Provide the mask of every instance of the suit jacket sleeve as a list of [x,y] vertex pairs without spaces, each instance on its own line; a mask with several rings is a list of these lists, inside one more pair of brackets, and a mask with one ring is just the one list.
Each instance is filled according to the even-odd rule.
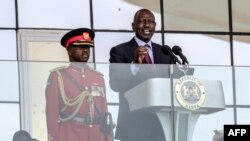
[[126,50],[120,50],[122,49],[120,45],[119,49],[118,47],[113,47],[110,51],[110,60],[109,58],[110,63],[131,63],[132,61],[133,60],[129,61],[127,60],[129,59],[127,59],[125,54],[127,53]]
[[131,64],[134,58],[134,50],[126,43],[125,43],[112,48],[110,51],[110,63],[111,63],[109,68],[110,70],[109,76],[110,78],[110,85],[111,89],[117,92],[125,92],[136,84],[133,83],[135,79],[132,79],[133,77],[131,70]]

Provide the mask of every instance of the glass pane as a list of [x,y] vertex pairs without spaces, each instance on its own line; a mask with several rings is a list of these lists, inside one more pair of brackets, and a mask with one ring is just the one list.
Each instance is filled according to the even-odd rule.
[[117,45],[130,40],[133,38],[134,34],[135,33],[118,33],[106,32],[108,33],[102,32],[96,32],[95,41],[95,61],[98,62],[104,62],[108,63],[109,61],[110,56],[109,53],[111,48]]
[[190,1],[184,0],[164,0],[164,29],[167,30],[172,30],[193,31],[227,31],[229,30],[228,17],[228,0],[208,0],[210,1],[204,0],[194,0]]
[[[173,125],[175,125],[177,130],[175,132],[179,140],[192,136],[194,141],[198,141],[201,137],[208,141],[214,136],[214,130],[222,130],[224,124],[234,124],[234,113],[232,108],[227,108],[233,106],[233,85],[232,68],[223,66],[190,66],[186,74],[194,76],[179,77],[184,76],[185,69],[180,66],[158,65],[138,65],[138,71],[129,64],[88,63],[83,70],[82,67],[86,64],[70,62],[63,63],[49,62],[21,62],[21,83],[22,90],[21,92],[22,100],[24,128],[31,132],[33,137],[42,140],[46,140],[48,132],[55,136],[50,129],[57,129],[59,119],[61,128],[72,123],[86,125],[85,116],[94,113],[92,118],[98,115],[108,109],[112,116],[113,122],[117,125],[113,131],[117,136],[117,140],[122,139],[121,135],[127,136],[132,131],[122,128],[124,120],[127,126],[137,126],[129,129],[137,129],[133,133],[140,134],[146,130],[137,130],[138,127],[142,127],[151,133],[153,130],[157,132],[157,137],[161,137],[165,134],[167,139],[170,140],[173,133]],[[195,96],[203,89],[196,90],[187,79],[187,77],[200,81],[192,81],[198,86],[204,86],[206,96],[203,102],[201,102],[201,108],[192,106],[185,106],[194,109],[190,110],[183,107],[177,96],[176,91],[177,81],[187,81],[187,83],[180,87],[185,96],[184,100],[197,100]],[[237,73],[246,74],[245,72],[239,72],[236,68],[236,87],[240,78]],[[65,130],[65,135],[69,138],[72,130],[68,131]],[[161,122],[154,122],[155,118]],[[211,121],[211,124],[207,125],[207,121]],[[245,97],[242,94],[238,97]],[[79,102],[83,100],[83,105]],[[80,105],[80,109],[76,107]],[[174,120],[176,124],[172,124]],[[88,124],[85,128],[89,128]],[[173,110],[175,113],[173,117]]]
[[3,141],[11,141],[15,132],[19,130],[20,130],[20,113],[19,108],[20,110],[19,104],[10,104],[0,103],[0,111],[1,115],[0,126],[1,124],[0,130],[1,134],[0,135],[0,140]]
[[18,70],[18,66],[17,62],[4,61],[0,61],[0,81],[0,87],[1,85],[0,92],[0,101],[19,101],[19,81]]
[[[60,43],[60,41],[62,37],[67,31],[49,30],[23,30],[19,32],[20,36],[19,55],[19,60],[40,61],[59,61],[63,62],[64,61],[68,62],[68,56],[67,51]],[[91,48],[90,58],[89,61],[93,63],[93,49]]]
[[0,39],[1,43],[0,50],[1,50],[0,55],[0,60],[16,60],[17,58],[17,53],[16,49],[17,51],[16,42],[16,31],[14,30],[0,30]]
[[250,101],[250,97],[248,93],[250,90],[249,86],[250,82],[250,68],[248,67],[235,67],[235,76],[236,92],[236,103],[240,105],[249,105]]
[[214,130],[216,130],[223,131],[224,125],[227,124],[234,124],[234,118],[233,109],[231,108],[227,108],[224,110],[219,112],[206,115],[201,115],[198,120],[193,134],[193,140],[191,141],[200,141],[201,139],[204,141],[211,141],[213,137],[214,136],[215,136]]
[[[133,76],[130,71],[131,67],[130,64],[87,64],[70,62],[72,63],[40,62],[21,62],[22,70],[22,82],[21,86],[24,92],[21,93],[24,105],[24,123],[26,128],[30,127],[29,131],[32,132],[32,136],[40,140],[45,140],[48,135],[47,130],[53,138],[58,138],[53,132],[58,126],[58,121],[60,121],[60,128],[64,128],[72,123],[72,127],[79,124],[82,124],[84,129],[87,128],[91,131],[91,127],[95,128],[95,121],[100,122],[94,118],[98,118],[107,111],[107,107],[113,118],[114,122],[118,124],[114,131],[117,131],[118,127],[121,128],[121,124],[119,120],[117,121],[118,107],[119,109],[119,118],[124,116],[121,114],[126,114],[128,110],[146,112],[135,122],[139,122],[140,126],[149,123],[148,127],[153,127],[160,130],[158,122],[156,115],[151,114],[158,109],[161,109],[161,104],[165,104],[166,106],[164,110],[169,110],[171,106],[169,97],[170,95],[170,90],[165,86],[170,85],[169,76],[170,71],[168,65],[140,65],[139,70],[134,72],[139,74],[137,76]],[[157,86],[151,90],[144,88],[157,80],[166,85]],[[64,136],[71,138],[72,129],[68,130],[65,129]],[[130,116],[127,118],[129,126],[135,126]],[[153,99],[151,91],[157,92],[159,96],[154,98]],[[166,121],[159,112],[162,122]],[[157,121],[158,126],[156,127],[155,122],[149,119],[153,119]],[[87,116],[94,120],[88,121]],[[149,103],[146,102],[150,99],[154,100]],[[104,103],[107,98],[108,104]],[[169,94],[166,98],[165,92]],[[144,120],[151,122],[140,122]],[[85,137],[84,134],[78,134]],[[99,137],[97,136],[89,136],[92,137]],[[128,107],[128,103],[131,105]],[[139,102],[134,102],[135,100]]]
[[[175,104],[174,108],[176,112],[175,113],[176,139],[183,141],[200,141],[201,138],[206,141],[211,141],[214,135],[214,130],[223,130],[223,124],[233,124],[234,122],[233,109],[225,107],[228,105],[232,105],[233,102],[232,69],[231,67],[211,66],[189,66],[189,70],[187,72],[188,75],[181,77],[180,79],[174,80],[174,84]],[[184,71],[187,69],[180,68],[180,70],[177,66],[176,72],[174,68],[174,74],[181,70]],[[192,68],[194,72],[192,76],[191,69]]]
[[[93,4],[94,24],[94,28],[97,29],[117,29],[128,30],[132,30],[131,24],[133,21],[134,15],[136,11],[142,8],[146,8],[151,10],[155,16],[157,24],[156,29],[159,30],[161,29],[160,0],[146,0],[142,1],[126,0],[127,1],[121,0],[114,0],[116,1],[110,0],[102,0],[104,1],[97,0],[93,0]],[[106,4],[108,3],[113,3],[111,4]]]
[[224,97],[226,105],[232,105],[233,103],[233,76],[232,69],[231,67],[213,66],[190,66],[190,68],[194,68],[194,73],[193,75],[199,79],[204,80],[211,80],[221,81],[224,95]]
[[109,66],[106,62],[106,65],[105,63],[103,64],[97,64],[96,66],[96,70],[100,72],[102,72],[104,78],[106,89],[106,93],[108,94],[107,99],[108,102],[111,103],[109,102],[114,103],[119,103],[119,93],[112,90],[110,86],[109,79]]
[[250,64],[250,60],[245,58],[250,54],[250,36],[234,36],[233,45],[234,49],[233,47],[234,55],[234,65],[239,66],[249,66]]
[[[0,27],[14,28],[16,27],[15,23],[16,25],[15,8],[15,0],[0,0],[0,11],[1,9],[0,16]],[[7,13],[9,14],[6,14]]]
[[[249,107],[247,108],[237,108],[237,124],[248,124],[249,126],[250,122],[250,113],[249,115],[250,111],[250,108]],[[249,106],[249,103],[248,104]]]
[[[36,41],[32,42],[28,42],[28,47],[27,47],[29,54],[27,55],[29,55],[27,60],[34,61],[68,61],[68,55],[66,49],[62,47],[60,43],[59,42],[51,41],[43,42],[45,41],[38,42],[40,41]],[[48,39],[49,41],[49,36]]]
[[[175,45],[181,46],[183,54],[188,58],[189,64],[194,65],[230,65],[230,49],[229,36],[223,35],[214,35],[196,34],[198,35],[190,34],[165,34],[165,44],[170,46],[171,47]],[[209,54],[213,56],[212,57],[207,55]]]
[[[112,118],[115,125],[117,125],[118,114],[119,110],[119,106],[118,105],[116,106],[108,106],[109,113],[110,111],[112,114]],[[116,130],[116,126],[113,131],[113,134],[115,134]],[[117,139],[116,141],[118,141]]]
[[[170,111],[171,107],[170,81],[169,76],[170,70],[168,65],[146,65],[144,64],[136,66],[140,69],[135,71],[131,65],[132,64],[110,64],[110,71],[109,75],[110,79],[110,86],[114,91],[119,92],[119,109],[117,125],[116,130],[116,139],[124,140],[125,139],[132,135],[141,135],[135,137],[135,140],[139,140],[141,138],[148,138],[153,141],[156,138],[161,138],[165,139],[163,132],[160,127],[163,126],[164,129],[169,130],[170,124],[170,119],[166,122],[166,115],[169,119],[170,112],[165,114],[165,111]],[[130,138],[133,139],[133,137]]]
[[232,0],[232,14],[233,18],[232,16],[233,22],[233,31],[236,32],[249,32],[250,30],[250,26],[249,28],[250,23],[249,18],[250,20],[250,10],[248,5],[250,4],[250,1],[244,0]]
[[[223,66],[190,66],[186,74],[194,76],[187,76],[180,78],[184,73],[185,69],[180,66],[174,66],[173,70],[170,65],[138,65],[139,70],[132,68],[131,64],[112,64],[98,63],[94,64],[88,63],[83,70],[84,63],[80,63],[32,62],[21,62],[21,66],[22,82],[21,86],[23,91],[21,92],[23,107],[24,128],[31,132],[33,137],[42,140],[46,140],[48,130],[56,128],[59,119],[61,128],[72,122],[79,124],[86,121],[81,115],[90,114],[85,112],[91,109],[94,111],[94,117],[97,116],[107,108],[113,118],[113,120],[117,125],[114,130],[117,134],[118,139],[122,139],[121,135],[129,134],[129,132],[122,128],[122,120],[127,121],[125,126],[137,126],[129,129],[135,129],[140,126],[144,129],[154,129],[160,137],[165,134],[167,139],[171,138],[174,124],[177,130],[175,131],[177,138],[182,139],[192,135],[194,140],[198,141],[201,137],[208,141],[214,136],[214,130],[222,130],[224,124],[234,124],[234,116],[233,109],[228,107],[233,105],[233,85],[232,68]],[[193,78],[190,80],[199,80],[196,84],[200,86],[204,86],[206,96],[203,102],[201,102],[201,108],[192,106],[185,106],[194,109],[190,110],[184,108],[175,93],[178,85],[177,81],[187,81],[187,83],[180,87],[183,92],[187,92],[184,99],[189,100],[193,98],[194,103],[196,96],[201,88],[198,90],[194,88],[188,80],[187,77]],[[239,77],[238,73],[243,74],[247,74],[236,69],[236,77],[235,82],[237,87],[236,92],[238,93],[238,85],[243,78]],[[76,111],[76,116],[73,112],[78,109],[77,106],[81,100],[85,100],[81,106],[80,111]],[[133,113],[140,117],[138,121],[131,117],[125,117]],[[159,119],[160,123],[155,123],[152,114]],[[140,134],[142,130],[135,130],[136,134]],[[246,97],[237,93],[237,99],[240,97]],[[90,94],[95,106],[92,107]],[[207,125],[207,121],[211,121],[211,124]],[[175,94],[176,95],[172,95],[172,89]],[[142,123],[146,120],[148,124]],[[156,127],[163,127],[161,130]],[[104,103],[100,101],[104,98]],[[108,104],[105,104],[105,100],[107,100]],[[65,134],[70,133],[65,130]],[[176,124],[171,123],[174,120]],[[171,106],[174,102],[174,107]],[[175,110],[175,115],[172,114]],[[198,131],[203,131],[202,134]],[[70,104],[74,105],[72,108]]]
[[18,0],[19,26],[21,28],[62,28],[66,29],[70,28],[89,27],[90,27],[90,14],[89,1],[85,0],[74,0],[70,1],[64,0],[47,0],[39,1],[27,0],[23,3],[22,0]]

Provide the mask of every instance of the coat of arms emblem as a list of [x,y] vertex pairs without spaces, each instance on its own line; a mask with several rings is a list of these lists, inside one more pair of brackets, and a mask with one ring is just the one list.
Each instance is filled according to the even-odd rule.
[[177,80],[177,81],[175,85],[175,95],[180,105],[189,110],[196,110],[200,108],[203,104],[204,103],[206,94],[205,89],[201,82],[196,78],[190,75],[186,75]]

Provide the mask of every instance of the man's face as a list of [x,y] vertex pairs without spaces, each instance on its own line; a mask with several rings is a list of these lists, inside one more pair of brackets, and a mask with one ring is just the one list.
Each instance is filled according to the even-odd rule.
[[155,27],[156,25],[154,15],[149,11],[141,11],[135,16],[134,21],[132,24],[133,30],[138,38],[144,41],[145,42],[151,41],[150,40],[153,35],[155,31]]
[[87,62],[89,58],[90,54],[90,47],[74,46],[72,46],[68,48],[68,52],[69,58],[71,62]]

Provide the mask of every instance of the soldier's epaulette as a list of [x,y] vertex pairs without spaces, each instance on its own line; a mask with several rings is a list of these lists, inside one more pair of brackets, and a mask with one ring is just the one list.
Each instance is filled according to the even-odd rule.
[[103,76],[103,74],[99,71],[98,71],[95,69],[91,67],[89,67],[89,70],[96,72],[98,74]]
[[67,64],[66,66],[62,66],[54,68],[55,69],[50,70],[50,72],[59,71],[57,70],[65,69],[69,67]]

